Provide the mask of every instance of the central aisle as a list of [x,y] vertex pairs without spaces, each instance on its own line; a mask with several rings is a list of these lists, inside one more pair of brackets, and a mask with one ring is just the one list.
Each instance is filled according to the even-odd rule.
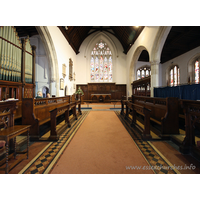
[[133,166],[141,168],[149,165],[141,153],[138,149],[135,143],[120,121],[116,115],[113,111],[91,111],[77,132],[72,140],[63,153],[63,154],[51,172],[51,174],[133,174],[153,174],[154,172],[150,169],[144,168],[147,170],[137,169],[127,169],[127,167]]

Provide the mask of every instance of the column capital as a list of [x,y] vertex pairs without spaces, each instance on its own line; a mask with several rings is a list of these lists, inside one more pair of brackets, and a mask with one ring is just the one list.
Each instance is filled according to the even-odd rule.
[[50,81],[51,83],[56,82],[56,81],[55,77],[51,77]]

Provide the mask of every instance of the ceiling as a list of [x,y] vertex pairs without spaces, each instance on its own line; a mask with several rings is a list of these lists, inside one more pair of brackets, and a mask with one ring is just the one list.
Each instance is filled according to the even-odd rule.
[[141,27],[129,26],[66,26],[59,26],[59,28],[72,47],[76,53],[77,54],[79,53],[79,49],[82,43],[86,37],[87,37],[91,34],[99,31],[102,32],[107,32],[115,36],[120,42],[123,48],[123,53],[127,54],[128,51],[135,41],[143,29],[145,27],[139,26]]
[[161,63],[165,63],[167,61],[172,59],[189,51],[199,46],[200,46],[200,26],[173,26],[169,33],[166,41],[163,48],[161,56]]
[[[57,26],[63,34],[77,55],[79,53],[79,49],[82,43],[86,37],[95,32],[100,31],[104,31],[109,33],[115,36],[119,40],[122,45],[123,49],[123,53],[127,54],[129,50],[134,43],[137,38],[142,31],[144,26],[139,27],[129,26]],[[163,48],[161,56],[161,63],[164,63],[178,56],[199,46],[200,46],[200,26],[173,26],[171,29]],[[15,26],[16,29],[20,37],[24,37],[28,35],[30,37],[34,35],[38,35],[37,29],[33,26]],[[139,61],[149,61],[149,56],[147,51],[143,51],[139,57]]]
[[38,35],[38,32],[36,28],[34,27],[36,26],[15,26],[17,32],[19,37],[27,37],[27,34],[30,38],[31,37],[35,35]]

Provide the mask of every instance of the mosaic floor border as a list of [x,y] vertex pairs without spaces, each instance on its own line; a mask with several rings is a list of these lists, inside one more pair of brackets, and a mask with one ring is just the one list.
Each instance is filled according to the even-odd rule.
[[153,144],[149,141],[143,141],[140,134],[132,127],[130,125],[128,121],[124,119],[124,118],[120,113],[120,111],[115,111],[116,114],[126,129],[129,133],[132,138],[140,151],[148,163],[151,167],[153,171],[157,174],[177,174],[181,173],[177,170],[172,168],[171,166],[173,166],[161,153],[158,149],[155,148]]
[[[82,115],[80,115],[79,119],[74,121],[72,124],[71,128],[69,128],[62,134],[57,142],[52,142],[47,145],[34,159],[19,172],[19,174],[45,174],[49,173],[73,137],[89,113],[89,111],[82,111]],[[120,115],[120,111],[114,111],[134,141],[141,153],[142,154],[149,165],[156,174],[175,174],[180,173],[178,170],[169,168],[173,165],[154,147],[151,142],[147,141],[143,141],[140,134],[131,127],[130,126],[128,122]]]
[[22,169],[19,173],[20,174],[48,174],[56,163],[59,158],[79,128],[89,113],[88,111],[82,111],[82,115],[80,115],[78,119],[72,122],[71,127],[69,128],[62,134],[57,142],[52,142],[45,147],[37,156]]

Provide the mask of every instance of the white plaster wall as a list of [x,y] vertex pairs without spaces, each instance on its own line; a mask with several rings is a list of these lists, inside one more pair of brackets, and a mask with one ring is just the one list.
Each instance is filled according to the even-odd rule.
[[168,61],[169,62],[164,63],[161,65],[162,71],[162,86],[166,86],[167,85],[166,80],[166,74],[170,72],[168,72],[170,66],[173,64],[174,65],[178,65],[180,69],[180,84],[187,84],[188,80],[187,81],[188,75],[188,64],[190,60],[194,56],[198,53],[200,53],[200,47],[198,47],[194,49],[173,59]]
[[[76,55],[75,53],[64,36],[63,35],[59,28],[55,26],[48,26],[48,29],[51,35],[55,48],[57,56],[58,64],[59,67],[58,72],[59,76],[59,80],[55,80],[58,82],[60,82],[60,78],[63,78],[62,71],[62,65],[65,64],[66,66],[66,76],[64,80],[64,85],[67,86],[67,95],[70,95],[74,93],[75,91],[74,86],[75,82],[69,80],[69,59],[71,58],[73,62],[73,72],[77,73],[78,69],[77,63],[76,60]],[[60,86],[59,88],[59,96],[64,96],[64,90],[60,90]]]
[[126,56],[123,52],[123,50],[122,46],[118,40],[113,35],[108,33],[96,32],[87,37],[83,42],[79,49],[80,53],[77,56],[77,63],[78,69],[76,72],[77,84],[86,84],[91,82],[90,79],[90,66],[91,52],[93,49],[96,43],[100,41],[100,39],[107,43],[112,52],[113,66],[113,81],[117,84],[126,84]]
[[35,71],[36,75],[35,80],[36,83],[35,94],[37,94],[37,91],[42,91],[42,88],[45,86],[49,88],[50,88],[50,76],[49,65],[46,53],[42,42],[39,35],[34,36],[30,37],[30,41],[31,45],[37,46],[36,47],[36,66]]
[[[48,29],[51,35],[56,51],[59,69],[58,70],[59,75],[59,79],[62,78],[62,64],[65,64],[67,67],[67,75],[64,81],[68,89],[66,94],[73,94],[75,91],[74,84],[87,84],[90,80],[90,54],[96,42],[99,42],[100,39],[104,40],[110,48],[113,54],[113,81],[117,84],[127,84],[127,93],[131,94],[131,82],[136,79],[136,70],[140,67],[144,65],[149,65],[150,67],[150,62],[138,62],[137,59],[139,58],[140,54],[143,49],[147,50],[150,57],[152,54],[152,50],[154,42],[156,38],[159,27],[156,26],[152,27],[145,27],[141,34],[135,42],[126,56],[123,52],[123,48],[119,41],[112,34],[101,32],[97,32],[92,34],[84,40],[82,44],[79,49],[80,53],[76,55],[74,51],[71,47],[58,28],[53,26],[49,26]],[[188,71],[187,69],[189,60],[196,54],[200,52],[200,47],[199,47],[191,51],[167,62],[159,65],[159,86],[166,86],[166,70],[170,67],[171,63],[179,65],[180,69],[180,84],[187,83],[187,75]],[[42,44],[40,38],[36,37],[31,37],[31,44],[37,46],[36,53],[36,81],[38,81],[38,85],[39,89],[43,86],[49,87],[49,82],[48,61]],[[73,59],[73,70],[76,74],[76,81],[70,81],[68,77],[69,77],[69,58]],[[59,96],[64,96],[64,90],[59,90]],[[56,92],[56,83],[53,83],[53,87]],[[133,80],[130,79],[130,72],[131,74]],[[47,69],[46,77],[45,74],[45,69]],[[151,56],[150,59],[151,62]]]
[[[148,61],[151,61],[151,55],[154,42],[156,38],[157,33],[159,29],[159,26],[148,26],[144,28],[142,32],[137,39],[128,52],[127,57],[127,62],[126,60],[127,65],[126,74],[127,80],[126,85],[127,83],[127,94],[131,94],[132,92],[131,86],[131,82],[137,79],[135,74],[137,66],[137,61],[139,57],[141,52],[145,49],[149,54],[150,60]],[[131,77],[135,77],[135,79],[132,80]]]

